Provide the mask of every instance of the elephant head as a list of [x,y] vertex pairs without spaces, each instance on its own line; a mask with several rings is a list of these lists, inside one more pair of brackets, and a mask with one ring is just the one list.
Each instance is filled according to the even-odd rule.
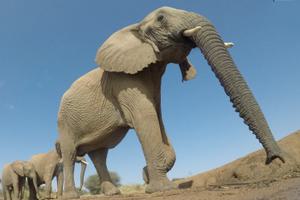
[[14,161],[11,165],[14,172],[20,176],[22,177],[35,178],[36,178],[36,172],[34,166],[30,163],[26,161]]
[[[36,171],[32,163],[25,161],[14,161],[11,165],[12,170],[19,176],[22,177],[26,177],[32,180],[34,184],[35,190],[38,191],[37,180],[37,176]],[[37,195],[39,196],[39,194],[37,191]]]
[[195,77],[196,71],[186,58],[193,48],[198,47],[201,51],[218,79],[229,97],[235,109],[248,127],[256,136],[259,141],[263,146],[267,155],[266,164],[270,163],[277,158],[284,162],[283,154],[274,139],[267,122],[256,100],[243,77],[237,68],[231,56],[226,47],[232,45],[224,42],[211,22],[204,17],[195,13],[168,7],[162,7],[152,12],[148,15],[139,23],[127,27],[113,34],[101,47],[98,51],[96,57],[96,61],[105,71],[114,72],[121,72],[129,74],[135,74],[156,63],[175,63],[179,64],[183,75],[183,80],[187,80]]

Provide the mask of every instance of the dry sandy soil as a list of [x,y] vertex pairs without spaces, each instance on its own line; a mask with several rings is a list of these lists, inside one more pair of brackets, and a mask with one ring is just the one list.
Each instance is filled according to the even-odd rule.
[[279,141],[280,146],[286,153],[286,163],[283,164],[277,160],[268,166],[264,165],[265,157],[265,153],[261,150],[257,151],[237,160],[218,168],[195,176],[176,181],[181,189],[161,193],[147,194],[141,193],[129,194],[125,194],[112,197],[106,197],[102,195],[92,196],[82,196],[81,199],[110,200],[140,200],[144,199],[155,200],[226,200],[300,200],[300,131],[297,131]]
[[121,195],[113,197],[104,197],[103,195],[99,195],[87,197],[81,197],[81,199],[102,200],[141,200],[145,199],[148,200],[300,200],[300,178],[293,178],[276,182],[261,186],[262,185],[252,186],[226,186],[211,188],[196,188],[178,190],[170,191],[162,193],[146,194],[140,194]]

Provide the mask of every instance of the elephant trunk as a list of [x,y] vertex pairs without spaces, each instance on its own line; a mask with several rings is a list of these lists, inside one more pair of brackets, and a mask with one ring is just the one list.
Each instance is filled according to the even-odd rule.
[[229,96],[234,108],[239,114],[241,118],[243,118],[244,122],[255,135],[264,148],[267,155],[266,164],[271,163],[274,159],[278,158],[284,163],[284,159],[281,150],[274,139],[270,129],[266,120],[256,100],[243,77],[237,68],[225,46],[223,41],[212,24],[208,20],[201,16],[201,20],[197,22],[198,30],[189,36],[192,40],[201,51],[205,57],[224,89],[226,94]]

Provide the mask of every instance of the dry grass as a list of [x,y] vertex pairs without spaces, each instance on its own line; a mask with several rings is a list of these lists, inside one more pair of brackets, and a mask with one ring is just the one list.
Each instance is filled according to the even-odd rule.
[[145,189],[145,185],[135,184],[131,184],[133,185],[123,185],[119,187],[120,190],[122,194],[131,194],[140,193],[144,193]]

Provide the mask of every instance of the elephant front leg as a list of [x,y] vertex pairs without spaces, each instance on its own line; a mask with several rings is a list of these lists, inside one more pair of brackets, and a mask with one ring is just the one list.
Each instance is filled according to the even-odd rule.
[[[169,164],[166,169],[167,173],[172,168],[174,163],[175,163],[175,153],[172,146],[171,146],[170,142],[167,137],[164,131],[163,130],[164,135],[165,135],[167,140],[167,144],[164,145],[166,154],[166,159],[165,163],[169,163]],[[145,166],[142,171],[144,183],[149,184],[149,175],[148,168],[149,167]],[[161,126],[161,129],[164,130],[164,127]]]
[[170,181],[167,177],[166,173],[171,169],[175,161],[175,154],[172,147],[166,140],[160,126],[160,122],[155,108],[153,104],[147,100],[141,100],[138,105],[133,106],[135,109],[133,113],[133,124],[143,149],[147,164],[147,178],[148,184],[146,188],[146,192],[150,193],[172,189],[176,188],[176,185]]

